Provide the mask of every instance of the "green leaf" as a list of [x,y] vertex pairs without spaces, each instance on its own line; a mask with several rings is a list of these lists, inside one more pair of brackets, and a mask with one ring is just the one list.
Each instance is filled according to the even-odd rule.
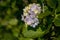
[[30,31],[26,30],[22,30],[24,31],[22,32],[24,36],[25,37],[34,38],[38,37],[42,37],[42,36],[44,33],[45,32],[41,30],[41,28],[40,28],[38,29],[37,30],[37,31],[28,30]]
[[5,26],[8,25],[8,21],[6,20],[2,20],[1,23],[1,25]]
[[44,1],[44,0],[40,0],[42,4]]
[[10,20],[9,23],[11,25],[17,25],[18,21],[16,18],[14,18]]
[[34,40],[32,38],[28,38],[20,37],[19,40]]
[[60,0],[58,0],[58,6],[56,10],[56,12],[60,12]]
[[55,34],[54,30],[51,35],[52,36],[56,35]]
[[7,2],[1,1],[0,4],[0,6],[7,6]]
[[53,40],[60,40],[60,34],[59,36],[54,38]]
[[4,33],[0,34],[3,36],[0,38],[0,40],[14,40],[14,37],[9,33]]
[[58,40],[60,40],[60,34],[57,39]]
[[60,5],[60,0],[56,0],[58,1],[58,5]]
[[47,5],[51,7],[51,8],[55,8],[56,6],[57,1],[55,0],[45,0],[47,1]]
[[51,12],[47,10],[46,12],[45,10],[45,12],[38,15],[38,18],[43,18],[51,14]]
[[20,31],[19,28],[14,28],[13,30],[12,28],[13,36],[18,37]]
[[48,7],[46,6],[44,6],[44,12],[48,10]]
[[56,12],[60,12],[60,6],[58,6],[56,10]]
[[38,40],[45,40],[42,38],[38,38]]
[[12,2],[12,3],[11,7],[14,8],[15,8],[16,4],[16,1]]
[[9,9],[11,8],[7,9],[7,11],[6,11],[9,16],[11,13],[11,9]]
[[56,26],[60,26],[60,14],[56,15],[56,18],[54,19],[54,23]]
[[60,19],[55,19],[54,23],[56,26],[60,26]]
[[38,3],[42,4],[44,1],[45,0],[37,0]]
[[32,3],[36,3],[38,1],[36,0],[31,0]]

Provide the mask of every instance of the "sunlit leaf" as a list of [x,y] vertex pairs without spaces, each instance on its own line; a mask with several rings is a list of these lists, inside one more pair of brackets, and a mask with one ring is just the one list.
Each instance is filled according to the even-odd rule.
[[44,33],[45,32],[41,30],[41,28],[37,29],[37,31],[31,31],[33,30],[25,31],[21,32],[23,33],[24,37],[36,38],[37,37],[42,37],[42,36]]
[[14,18],[10,20],[9,23],[11,25],[17,25],[18,21],[15,17],[15,20]]
[[30,38],[26,38],[20,37],[19,40],[34,40]]
[[56,26],[60,26],[60,14],[56,15],[56,17],[54,21],[54,23]]

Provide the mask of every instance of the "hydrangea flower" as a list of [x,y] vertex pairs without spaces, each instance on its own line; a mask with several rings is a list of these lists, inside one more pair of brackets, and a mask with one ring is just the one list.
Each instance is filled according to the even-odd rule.
[[22,19],[26,24],[31,26],[35,28],[39,23],[39,21],[37,17],[40,12],[41,12],[41,8],[39,4],[38,4],[32,3],[34,4],[30,4],[23,9],[23,12]]

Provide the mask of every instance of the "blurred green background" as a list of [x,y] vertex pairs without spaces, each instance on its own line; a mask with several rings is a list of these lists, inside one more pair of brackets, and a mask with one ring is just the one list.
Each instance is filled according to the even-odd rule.
[[[0,40],[60,40],[60,0],[0,0]],[[41,9],[43,10],[44,8],[44,13],[42,10],[41,14],[38,15],[38,16],[40,23],[36,28],[33,28],[29,26],[27,28],[25,24],[21,19],[21,15],[23,14],[23,8],[31,3],[37,3],[41,5]],[[43,4],[44,4],[44,5],[43,6]]]

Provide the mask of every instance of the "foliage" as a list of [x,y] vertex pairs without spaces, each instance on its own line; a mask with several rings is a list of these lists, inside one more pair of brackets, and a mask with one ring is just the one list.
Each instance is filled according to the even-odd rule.
[[[0,40],[60,40],[60,0],[0,0]],[[39,14],[38,15],[39,24],[34,28],[30,26],[25,24],[21,19],[22,19],[21,15],[23,14],[23,10],[25,7],[26,6],[30,4],[31,3],[37,3],[41,5],[41,13]]]

